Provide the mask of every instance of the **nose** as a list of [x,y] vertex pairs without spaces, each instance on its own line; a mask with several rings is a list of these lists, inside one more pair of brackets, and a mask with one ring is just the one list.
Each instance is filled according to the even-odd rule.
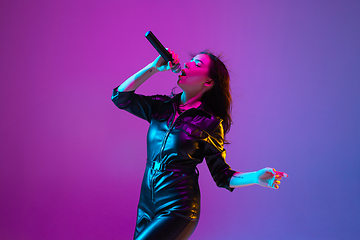
[[187,63],[184,63],[184,68],[188,68],[188,67]]

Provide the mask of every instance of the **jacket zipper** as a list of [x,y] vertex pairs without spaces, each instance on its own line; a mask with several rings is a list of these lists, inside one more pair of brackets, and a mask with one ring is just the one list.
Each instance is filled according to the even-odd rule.
[[[185,110],[187,111],[182,112],[175,120],[170,126],[168,131],[167,131],[162,143],[162,145],[160,149],[160,156],[158,164],[160,165],[162,161],[162,153],[165,147],[166,142],[169,135],[176,122],[182,114],[189,110]],[[151,201],[154,202],[154,177],[158,170],[154,170],[156,171],[152,174],[151,182],[150,183],[151,197]],[[174,112],[174,116],[175,118],[175,113],[176,109]],[[155,163],[156,165],[156,162]]]
[[[174,122],[170,125],[169,129],[166,134],[163,140],[162,145],[160,151],[160,158],[159,160],[161,164],[162,158],[162,153],[165,147],[166,142],[169,135],[176,122],[182,114],[183,114],[187,111],[189,111],[187,110],[183,112],[173,121]],[[176,109],[174,112],[174,116],[175,118],[175,113]]]
[[157,173],[157,170],[151,170],[153,171],[150,183],[151,198],[151,202],[154,202],[154,177]]

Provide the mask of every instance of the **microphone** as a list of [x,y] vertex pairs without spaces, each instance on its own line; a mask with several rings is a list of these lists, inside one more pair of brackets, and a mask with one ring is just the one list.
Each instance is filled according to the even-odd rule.
[[[145,36],[148,40],[162,57],[163,57],[167,64],[168,61],[174,62],[172,61],[174,60],[171,55],[159,41],[151,31],[147,31],[149,32],[146,32]],[[180,64],[175,64],[171,69],[174,73],[178,73],[181,71],[181,67]]]

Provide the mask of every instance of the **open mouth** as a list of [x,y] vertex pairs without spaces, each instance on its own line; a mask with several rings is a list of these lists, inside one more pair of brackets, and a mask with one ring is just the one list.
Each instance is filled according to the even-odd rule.
[[182,69],[180,76],[186,76],[186,74],[184,70]]

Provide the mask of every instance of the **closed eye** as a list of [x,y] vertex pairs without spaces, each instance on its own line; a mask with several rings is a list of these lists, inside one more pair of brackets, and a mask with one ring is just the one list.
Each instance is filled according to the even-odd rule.
[[201,60],[195,59],[196,60],[192,59],[191,60],[190,62],[196,61],[195,62],[196,67],[201,67],[201,64],[198,63],[200,63],[204,64],[203,63]]
[[199,67],[202,65],[199,63],[203,63],[201,61],[197,60],[195,60],[195,64],[198,68]]

